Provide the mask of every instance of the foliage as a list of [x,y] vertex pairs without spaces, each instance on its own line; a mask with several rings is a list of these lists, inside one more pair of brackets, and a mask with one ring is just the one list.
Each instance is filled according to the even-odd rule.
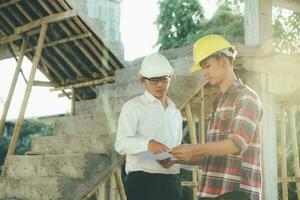
[[[50,125],[40,120],[36,119],[32,119],[28,120],[24,120],[20,134],[17,144],[15,154],[20,155],[22,155],[31,148],[31,141],[32,137],[40,136],[44,136],[51,135],[53,131],[53,127]],[[13,127],[9,127],[7,131],[0,139],[0,167],[4,162],[9,145],[11,138],[12,133],[13,131]],[[7,124],[13,124],[11,122]]]
[[159,35],[158,40],[156,45],[160,45],[159,50],[166,50],[166,49],[179,47],[185,45],[187,42],[187,36],[190,34],[195,33],[202,27],[204,19],[203,11],[202,7],[197,0],[176,0],[178,1],[170,0],[159,0],[159,8],[160,12],[155,23],[157,26],[159,31]]
[[[291,129],[290,122],[291,124],[289,112],[285,112],[286,133],[286,139],[287,137],[286,144],[286,150],[285,152],[281,144],[280,129],[281,131],[280,122],[278,121],[276,129],[277,129],[277,142],[278,146],[277,150],[278,166],[278,176],[281,177],[281,162],[283,153],[285,153],[287,161],[287,177],[291,177],[295,176],[294,163],[294,159],[293,148],[292,143],[293,141],[287,138],[291,138]],[[297,191],[296,184],[294,183],[289,183],[288,186],[288,194],[289,198],[287,199],[297,199]],[[295,113],[295,118],[297,130],[297,135],[299,135],[300,133],[300,113],[299,111]],[[282,197],[282,191],[281,184],[278,184],[278,193],[279,197]],[[300,137],[297,137],[298,147],[300,143]],[[278,116],[277,119],[280,119],[280,113],[278,112],[275,114]]]
[[299,53],[300,53],[300,13],[290,12],[286,12],[281,9],[277,8],[274,8],[275,14],[273,22],[273,35],[274,45],[277,51],[279,51],[290,54]]
[[208,22],[206,22],[204,26],[205,28],[201,29],[194,34],[190,34],[188,37],[188,40],[190,44],[194,43],[197,39],[206,35],[211,34],[219,34],[225,36],[229,41],[234,42],[238,42],[242,43],[244,40],[244,29],[243,27],[244,19],[242,15],[238,13],[234,13],[231,8],[227,5],[223,4],[219,6],[214,15]]
[[[159,37],[156,45],[160,45],[160,50],[165,50],[170,48],[174,48],[186,45],[192,44],[199,38],[205,35],[210,34],[218,34],[226,36],[231,42],[243,42],[244,38],[243,17],[241,13],[233,11],[233,9],[237,10],[239,6],[230,6],[231,4],[226,1],[220,5],[212,18],[208,21],[204,18],[202,6],[197,2],[180,0],[182,1],[164,0],[159,0],[160,9],[160,13],[157,19],[156,23],[158,27],[159,33]],[[188,7],[192,9],[183,9],[181,5],[185,4],[182,2],[189,2],[190,4],[194,3],[194,6],[191,5]],[[197,13],[191,14],[192,10],[197,8],[198,6],[199,10]],[[192,20],[193,18],[198,20]]]

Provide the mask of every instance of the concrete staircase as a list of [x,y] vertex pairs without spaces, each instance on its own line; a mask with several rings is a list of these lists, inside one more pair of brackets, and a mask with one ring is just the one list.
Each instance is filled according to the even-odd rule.
[[[113,112],[112,116],[116,122],[122,106],[125,101],[143,93],[144,89],[138,82],[137,74],[141,59],[131,63],[131,67],[122,70],[116,71],[116,83],[98,87],[98,97],[93,100],[81,101],[76,103],[76,115],[56,119],[54,125],[54,135],[52,136],[33,138],[30,155],[16,155],[8,157],[8,164],[7,177],[0,179],[0,199],[17,199],[44,200],[53,199],[72,200],[81,199],[86,192],[90,190],[95,183],[105,176],[112,165],[111,153],[113,150],[113,136],[110,135],[115,131],[113,126],[109,117],[109,112]],[[182,107],[186,101],[192,98],[204,84],[204,79],[199,72],[193,75],[189,72],[192,61],[192,57],[183,57],[171,60],[171,62],[174,67],[176,76],[172,79],[169,95],[173,100],[178,108]],[[109,105],[103,103],[103,94],[107,94]]]

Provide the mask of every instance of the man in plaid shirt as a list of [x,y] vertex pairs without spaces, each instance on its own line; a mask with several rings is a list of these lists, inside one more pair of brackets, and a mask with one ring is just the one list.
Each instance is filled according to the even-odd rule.
[[[236,78],[232,67],[235,56],[235,52],[234,48],[229,42],[219,35],[208,35],[198,40],[194,45],[193,51],[195,64],[191,71],[202,69],[204,75],[210,84],[218,86],[222,91],[215,96],[213,103],[213,111],[210,117],[208,127],[208,134],[206,140],[206,144],[186,144],[180,145],[172,149],[171,153],[178,159],[175,163],[196,164],[202,163],[202,176],[199,187],[199,199],[228,199],[241,200],[246,199],[257,200],[261,199],[261,168],[260,161],[261,153],[260,148],[262,116],[263,114],[261,101],[255,92]],[[169,163],[161,164],[166,167],[172,166],[171,160]]]

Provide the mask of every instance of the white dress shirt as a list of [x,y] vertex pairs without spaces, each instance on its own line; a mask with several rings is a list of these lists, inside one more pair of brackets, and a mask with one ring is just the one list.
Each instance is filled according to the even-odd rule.
[[115,145],[115,150],[122,155],[126,155],[126,173],[128,174],[134,171],[142,171],[150,173],[175,174],[179,173],[179,167],[175,165],[168,169],[161,167],[156,161],[152,153],[148,151],[148,144],[151,139],[155,140],[165,145],[170,149],[180,144],[182,139],[182,118],[179,110],[176,108],[174,103],[168,98],[167,99],[168,107],[165,109],[160,101],[152,95],[146,90],[144,94],[128,101],[124,104],[119,118],[117,134]]

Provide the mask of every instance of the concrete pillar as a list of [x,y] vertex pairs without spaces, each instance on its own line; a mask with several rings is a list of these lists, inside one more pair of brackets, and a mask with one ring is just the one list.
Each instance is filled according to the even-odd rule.
[[[270,200],[278,199],[278,193],[277,160],[276,150],[277,148],[276,139],[276,118],[275,114],[276,108],[275,96],[271,94],[267,87],[269,83],[267,74],[257,73],[253,73],[252,76],[248,76],[249,81],[254,85],[253,89],[255,89],[261,98],[264,108],[264,119],[262,133],[262,159],[263,181],[263,199]],[[251,46],[259,46],[261,49],[263,54],[269,54],[273,52],[272,23],[272,0],[245,0],[245,44]]]
[[275,96],[269,93],[268,88],[268,79],[267,74],[261,74],[261,88],[262,90],[260,95],[261,97],[264,109],[264,117],[262,133],[262,159],[263,181],[263,200],[271,200],[278,199],[278,185],[277,158],[276,125],[276,103]]
[[277,144],[276,137],[277,139],[276,128],[276,110],[277,104],[276,100],[275,95],[271,94],[268,88],[268,84],[271,84],[268,79],[268,75],[263,73],[249,72],[245,75],[245,83],[255,90],[261,99],[263,106],[264,118],[263,116],[262,139],[261,143],[262,145],[262,153],[261,157],[262,163],[262,181],[263,191],[262,200],[273,200],[278,199],[278,184],[277,161]]
[[244,19],[245,23],[244,22],[245,34],[245,44],[251,46],[260,46],[265,53],[272,52],[273,48],[273,40],[272,35],[273,37],[272,16],[272,0],[245,0],[245,15]]

